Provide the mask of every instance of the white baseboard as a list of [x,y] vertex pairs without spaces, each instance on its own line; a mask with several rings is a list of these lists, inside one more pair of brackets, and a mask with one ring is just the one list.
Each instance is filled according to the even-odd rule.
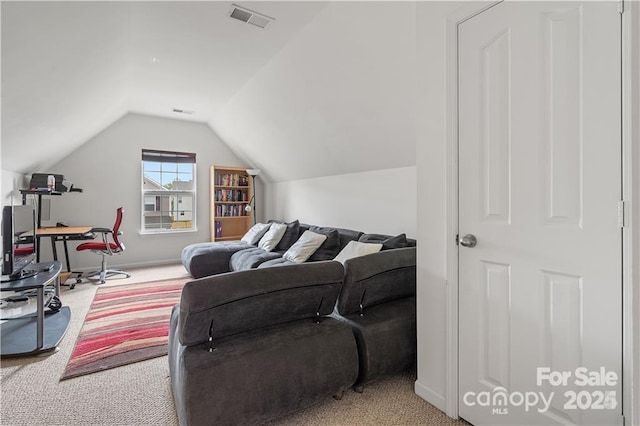
[[431,404],[440,410],[446,413],[446,401],[445,397],[441,394],[433,390],[419,381],[416,381],[414,387],[415,393],[423,399]]
[[[110,258],[107,258],[107,269],[118,269],[125,270],[133,268],[143,268],[157,266],[163,266],[168,265],[181,264],[181,259],[175,259],[159,260],[143,262],[138,262],[122,264],[118,264],[109,262]],[[73,271],[82,272],[92,272],[98,270],[100,267],[100,258],[96,256],[97,260],[97,264],[91,267],[75,268],[72,267]],[[62,261],[63,265],[63,273],[66,267]]]

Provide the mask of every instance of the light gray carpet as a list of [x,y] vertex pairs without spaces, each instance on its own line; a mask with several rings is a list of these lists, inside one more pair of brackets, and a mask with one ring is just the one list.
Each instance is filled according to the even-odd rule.
[[[63,426],[83,425],[126,426],[149,425],[178,425],[170,387],[168,365],[166,356],[63,381],[58,381],[67,363],[97,287],[92,283],[76,285],[74,291],[64,287],[61,296],[63,303],[71,308],[72,317],[69,329],[57,351],[37,356],[2,359],[0,366],[0,424],[4,426],[34,426],[38,425]],[[413,393],[415,377],[411,371],[368,386],[363,394],[348,391],[340,402],[329,397],[323,403],[270,423],[271,426],[282,425],[428,425],[465,424],[451,419]],[[184,275],[184,269],[179,265],[144,271],[133,271],[133,277],[127,280],[113,280],[112,284],[147,281]]]

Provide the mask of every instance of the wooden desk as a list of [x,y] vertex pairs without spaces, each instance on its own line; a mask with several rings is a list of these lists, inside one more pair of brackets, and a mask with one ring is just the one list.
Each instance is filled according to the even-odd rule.
[[36,236],[43,237],[48,237],[57,236],[62,237],[67,236],[76,236],[85,234],[91,231],[92,227],[88,226],[72,226],[64,227],[46,227],[40,228],[36,230]]
[[[27,195],[33,195],[37,196],[37,202],[36,229],[53,229],[51,228],[41,228],[42,204],[42,196],[60,196],[64,193],[58,191],[46,189],[23,189],[19,191],[22,195],[22,204],[27,205]],[[36,238],[39,242],[36,246],[36,262],[40,262],[40,249],[39,238],[42,236],[51,236],[53,252],[54,252],[54,260],[57,260],[57,255],[55,247],[55,241],[59,240],[63,240],[65,247],[67,270],[70,271],[67,248],[66,243],[66,239],[72,239],[69,237],[64,237],[58,238],[58,236],[53,235],[39,235],[36,231]],[[82,189],[78,188],[73,188],[73,184],[68,192],[82,192]]]
[[[36,231],[36,236],[38,239],[44,237],[50,237],[52,246],[53,258],[54,262],[58,260],[57,255],[56,241],[63,241],[67,272],[71,272],[67,242],[69,240],[86,240],[95,238],[95,236],[87,236],[91,231],[92,227],[88,226],[70,226],[66,227],[50,227],[38,228]],[[39,262],[39,255],[37,260]]]
[[0,283],[0,291],[20,291],[32,289],[37,290],[36,313],[5,320],[0,326],[0,356],[11,356],[33,354],[43,351],[55,349],[66,332],[70,321],[70,311],[69,307],[64,306],[57,312],[45,315],[44,298],[44,288],[53,283],[55,287],[55,294],[59,296],[60,284],[59,277],[62,265],[57,261],[29,265],[29,269],[34,269],[38,271],[36,275],[27,278],[4,282]]

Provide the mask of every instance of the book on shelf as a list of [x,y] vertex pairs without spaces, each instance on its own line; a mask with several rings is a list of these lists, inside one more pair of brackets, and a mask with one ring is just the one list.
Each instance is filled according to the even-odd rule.
[[225,240],[246,233],[251,226],[251,213],[245,210],[251,198],[253,180],[242,167],[231,166],[210,166],[210,236],[211,240]]
[[215,200],[219,202],[244,202],[248,201],[248,191],[245,189],[217,189],[215,192]]
[[249,186],[248,176],[238,173],[220,173],[216,175],[215,184],[219,186]]
[[248,214],[245,209],[245,204],[236,204],[228,205],[224,204],[220,205],[216,205],[216,217],[236,217],[247,216]]

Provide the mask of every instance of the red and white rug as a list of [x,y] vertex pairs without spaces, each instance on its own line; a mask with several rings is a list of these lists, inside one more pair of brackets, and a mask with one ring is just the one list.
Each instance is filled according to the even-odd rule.
[[179,303],[182,289],[188,278],[180,278],[142,283],[98,288],[65,371],[60,380],[66,379],[96,372],[168,354],[167,346],[170,314],[173,306]]

